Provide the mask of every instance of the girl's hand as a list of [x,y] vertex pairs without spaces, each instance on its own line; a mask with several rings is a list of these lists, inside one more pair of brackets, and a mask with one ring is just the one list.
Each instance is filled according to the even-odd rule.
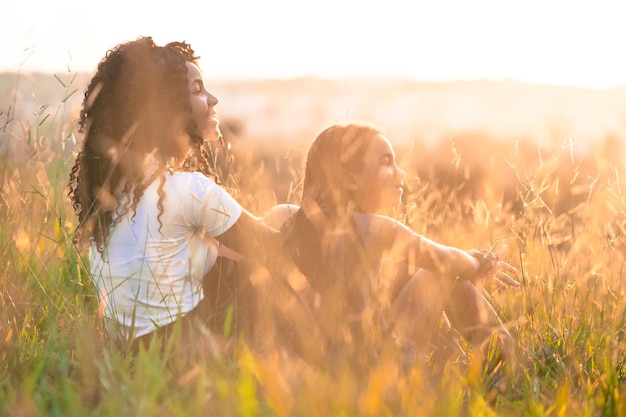
[[503,261],[499,261],[498,254],[491,252],[473,249],[468,251],[469,254],[479,261],[479,267],[474,277],[471,281],[479,290],[483,290],[485,286],[493,283],[502,288],[515,287],[519,287],[520,283],[514,279],[509,275],[517,272],[516,268]]

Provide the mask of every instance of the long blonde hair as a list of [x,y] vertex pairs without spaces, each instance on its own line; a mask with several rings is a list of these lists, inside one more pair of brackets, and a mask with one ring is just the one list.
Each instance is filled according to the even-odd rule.
[[332,297],[329,303],[335,308],[342,303],[344,311],[339,314],[347,315],[361,311],[366,302],[367,285],[371,271],[366,259],[364,246],[355,228],[353,214],[356,207],[349,192],[343,187],[343,180],[346,173],[360,170],[363,165],[363,157],[369,145],[376,136],[381,134],[380,130],[369,124],[335,124],[321,132],[311,145],[307,156],[302,194],[301,207],[283,227],[281,233],[284,238],[285,249],[290,253],[293,260],[315,289],[324,297]]

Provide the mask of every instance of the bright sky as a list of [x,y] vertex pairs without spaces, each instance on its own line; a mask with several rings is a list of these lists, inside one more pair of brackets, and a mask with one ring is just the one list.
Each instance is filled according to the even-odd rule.
[[525,82],[605,88],[626,83],[626,26],[624,19],[626,8],[621,0],[375,0],[178,0],[174,1],[114,0],[89,1],[79,0],[52,0],[44,1],[0,0],[0,71],[10,70],[61,72],[83,70],[92,71],[108,49],[118,43],[144,35],[152,35],[159,44],[174,40],[187,40],[202,58],[200,63],[207,77],[228,78],[274,78],[312,76],[330,78],[379,75],[402,76],[425,81],[438,81],[486,79],[511,79]]

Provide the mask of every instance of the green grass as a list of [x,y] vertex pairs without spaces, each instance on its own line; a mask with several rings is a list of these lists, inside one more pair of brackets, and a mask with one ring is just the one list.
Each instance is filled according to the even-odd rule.
[[[391,358],[358,374],[350,368],[312,367],[284,354],[280,348],[260,353],[242,344],[235,360],[184,357],[171,349],[162,354],[150,349],[132,358],[106,342],[97,312],[98,305],[82,252],[73,247],[71,234],[76,222],[63,189],[74,157],[73,123],[49,105],[36,115],[16,120],[10,110],[0,113],[0,198],[0,414],[8,416],[192,416],[203,415],[236,416],[438,416],[442,415],[503,416],[626,416],[626,377],[624,289],[626,207],[621,186],[624,170],[619,145],[607,150],[599,142],[591,153],[578,155],[569,149],[536,149],[521,142],[495,144],[487,137],[474,134],[454,144],[403,156],[411,192],[395,216],[435,240],[464,248],[489,247],[495,239],[506,237],[507,259],[519,269],[520,289],[491,290],[490,298],[518,341],[524,365],[501,381],[488,363],[473,355],[468,365],[447,363],[436,380],[416,371],[403,375]],[[259,215],[272,204],[271,187],[289,188],[301,178],[300,161],[285,162],[285,156],[265,154],[239,156],[234,165],[246,163],[231,171],[239,199]],[[74,90],[71,77],[61,83],[68,94]],[[290,169],[271,169],[285,163]]]

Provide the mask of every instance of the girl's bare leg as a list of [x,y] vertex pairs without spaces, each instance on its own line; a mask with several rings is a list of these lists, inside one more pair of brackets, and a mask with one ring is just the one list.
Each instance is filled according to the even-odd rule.
[[[399,292],[392,305],[392,318],[394,325],[394,331],[401,345],[408,345],[415,349],[418,357],[424,357],[434,345],[441,347],[441,333],[450,330],[449,326],[442,329],[439,324],[444,317],[443,325],[450,324],[455,330],[475,347],[485,351],[493,339],[502,358],[513,364],[515,360],[515,342],[489,302],[479,290],[468,281],[457,279],[452,283],[426,270],[419,270]],[[459,356],[463,356],[463,351],[457,343]],[[445,322],[448,317],[449,323]]]
[[493,307],[480,291],[468,281],[457,279],[453,284],[449,299],[445,307],[445,311],[453,327],[474,346],[485,350],[493,339],[502,357],[513,362],[515,354],[515,342],[511,335],[499,318]]
[[399,292],[392,305],[391,312],[394,332],[401,344],[411,345],[419,355],[426,354],[436,334],[449,293],[441,279],[437,275],[425,270],[419,270]]

